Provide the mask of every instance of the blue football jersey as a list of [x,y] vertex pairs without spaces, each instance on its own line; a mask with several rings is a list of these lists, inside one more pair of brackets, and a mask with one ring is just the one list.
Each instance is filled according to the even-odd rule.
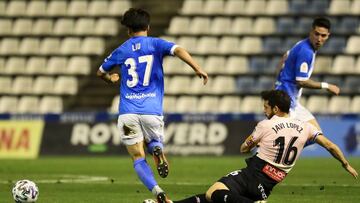
[[275,85],[275,89],[285,91],[290,96],[291,100],[291,109],[295,108],[297,101],[300,97],[302,93],[302,89],[297,85],[296,81],[305,81],[309,79],[312,73],[314,65],[315,60],[316,52],[312,47],[309,38],[300,41],[288,51],[286,61],[285,59],[284,65],[277,78],[276,84]]
[[106,72],[110,71],[114,66],[118,65],[120,68],[121,79],[120,88],[120,93],[119,114],[125,114],[129,113],[134,114],[162,115],[163,111],[162,107],[164,94],[163,61],[163,57],[167,55],[172,55],[177,45],[159,38],[140,36],[136,36],[129,39],[111,53],[112,54],[105,59],[100,69],[101,71]]

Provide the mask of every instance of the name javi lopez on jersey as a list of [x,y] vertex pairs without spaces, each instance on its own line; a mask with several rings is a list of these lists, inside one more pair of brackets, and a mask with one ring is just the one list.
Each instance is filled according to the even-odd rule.
[[141,99],[149,97],[156,97],[156,93],[152,92],[148,93],[140,93],[134,94],[136,93],[126,94],[125,97],[127,99]]
[[298,131],[298,133],[302,133],[300,132],[304,129],[302,127],[297,124],[293,123],[280,123],[278,124],[273,127],[272,128],[277,135],[278,131],[286,128],[292,128]]

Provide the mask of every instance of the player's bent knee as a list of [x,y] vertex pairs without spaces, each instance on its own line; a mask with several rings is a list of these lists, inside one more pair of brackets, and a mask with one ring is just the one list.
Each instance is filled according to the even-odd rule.
[[209,202],[210,201],[212,200],[212,196],[214,192],[214,191],[219,190],[229,190],[227,186],[220,182],[216,182],[207,190],[206,194],[206,198]]

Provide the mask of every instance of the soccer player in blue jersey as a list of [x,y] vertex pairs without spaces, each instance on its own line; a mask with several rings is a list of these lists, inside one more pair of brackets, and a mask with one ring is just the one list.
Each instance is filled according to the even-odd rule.
[[300,41],[295,45],[284,55],[279,68],[275,85],[275,89],[284,91],[291,97],[291,103],[290,114],[291,116],[300,120],[309,122],[320,130],[320,126],[314,116],[305,108],[299,103],[302,92],[302,88],[319,89],[324,89],[333,94],[338,95],[340,91],[338,86],[324,82],[318,82],[310,79],[312,73],[314,68],[316,52],[322,47],[329,37],[331,24],[327,18],[320,17],[315,19],[312,24],[312,28],[310,32],[309,37]]
[[162,64],[164,57],[168,55],[175,55],[188,64],[194,71],[196,75],[203,79],[203,85],[207,83],[208,77],[207,73],[197,64],[186,50],[171,42],[166,41],[160,38],[148,37],[150,18],[149,13],[141,9],[132,8],[125,12],[120,23],[128,28],[128,34],[130,38],[111,53],[104,61],[97,72],[98,76],[108,83],[118,83],[120,80],[118,73],[109,73],[116,66],[120,67],[121,82],[120,83],[120,96],[118,126],[121,135],[121,139],[133,161],[133,166],[139,178],[142,182],[156,197],[159,203],[164,203],[169,202],[164,192],[157,183],[151,169],[145,159],[145,148],[154,158],[160,176],[164,178],[167,176],[169,171],[167,162],[163,152],[164,127],[163,116],[164,74]]

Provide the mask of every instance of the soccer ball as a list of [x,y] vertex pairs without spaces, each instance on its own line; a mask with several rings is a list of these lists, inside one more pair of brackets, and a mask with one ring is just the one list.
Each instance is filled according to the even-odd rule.
[[13,197],[16,203],[31,203],[36,202],[37,198],[38,200],[39,192],[38,188],[36,185],[33,181],[27,180],[20,180],[16,182],[12,190]]
[[155,200],[151,199],[146,199],[142,202],[145,203],[157,203]]

